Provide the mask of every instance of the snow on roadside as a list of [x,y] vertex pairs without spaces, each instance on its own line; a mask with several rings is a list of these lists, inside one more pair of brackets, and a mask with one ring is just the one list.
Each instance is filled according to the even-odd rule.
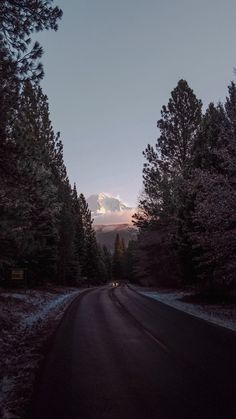
[[197,317],[201,318],[210,322],[229,329],[235,331],[236,331],[236,309],[235,305],[211,304],[199,304],[186,302],[181,300],[185,297],[191,295],[191,293],[181,291],[177,292],[169,291],[142,291],[138,288],[137,291],[146,296],[157,300],[168,305]]
[[[56,309],[64,303],[73,293],[69,294],[62,295],[48,302],[43,306],[41,310],[26,317],[22,323],[23,326],[31,327],[38,321],[43,321],[48,315],[51,310]],[[75,292],[76,296],[78,293],[76,290]]]
[[46,290],[24,290],[15,292],[0,290],[0,375],[1,379],[0,384],[0,417],[4,419],[20,419],[24,413],[31,395],[36,371],[42,356],[42,348],[44,343],[56,327],[69,304],[81,292],[77,289],[73,288],[53,288]]

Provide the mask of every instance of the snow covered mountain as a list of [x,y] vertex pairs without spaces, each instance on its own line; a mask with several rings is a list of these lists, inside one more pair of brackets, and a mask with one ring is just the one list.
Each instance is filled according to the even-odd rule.
[[127,206],[120,200],[106,193],[98,193],[100,194],[95,194],[90,196],[87,200],[90,209],[92,213],[92,215],[96,216],[100,215],[105,214],[108,212],[117,212],[130,210],[133,209]]
[[115,238],[117,233],[122,237],[127,245],[130,240],[134,240],[137,235],[137,229],[132,224],[132,216],[135,212],[135,208],[132,208],[123,203],[120,199],[106,193],[99,193],[90,196],[87,200],[88,205],[93,217],[97,240],[101,245],[105,245],[109,250],[113,252]]

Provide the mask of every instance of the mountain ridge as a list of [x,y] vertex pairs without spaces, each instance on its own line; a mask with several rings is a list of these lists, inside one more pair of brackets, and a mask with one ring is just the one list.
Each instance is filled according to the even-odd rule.
[[87,199],[87,202],[92,214],[97,216],[100,214],[105,214],[108,212],[119,212],[123,211],[132,210],[132,207],[127,206],[127,205],[118,198],[114,197],[113,196],[109,194],[104,192],[100,192],[100,193],[90,195]]
[[132,216],[135,211],[135,208],[130,207],[123,202],[118,198],[104,192],[100,192],[89,196],[87,202],[93,218],[94,218],[94,227],[99,245],[105,245],[113,253],[116,234],[119,234],[122,239],[124,239],[126,246],[130,240],[135,240],[137,236],[137,229],[132,224]]

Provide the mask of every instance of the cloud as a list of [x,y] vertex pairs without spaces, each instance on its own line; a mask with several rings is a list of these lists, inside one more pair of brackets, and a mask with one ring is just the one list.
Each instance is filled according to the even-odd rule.
[[114,224],[132,224],[132,216],[135,212],[135,209],[130,209],[130,210],[111,212],[107,212],[104,214],[98,216],[94,216],[94,225],[98,225],[101,224],[105,225]]

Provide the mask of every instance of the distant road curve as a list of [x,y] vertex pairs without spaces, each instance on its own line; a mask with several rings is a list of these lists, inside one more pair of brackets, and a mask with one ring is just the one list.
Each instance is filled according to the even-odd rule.
[[141,295],[125,285],[115,288],[106,285],[83,294],[73,302],[60,324],[37,385],[28,419],[183,419],[236,419],[236,333],[207,323],[159,302]]

